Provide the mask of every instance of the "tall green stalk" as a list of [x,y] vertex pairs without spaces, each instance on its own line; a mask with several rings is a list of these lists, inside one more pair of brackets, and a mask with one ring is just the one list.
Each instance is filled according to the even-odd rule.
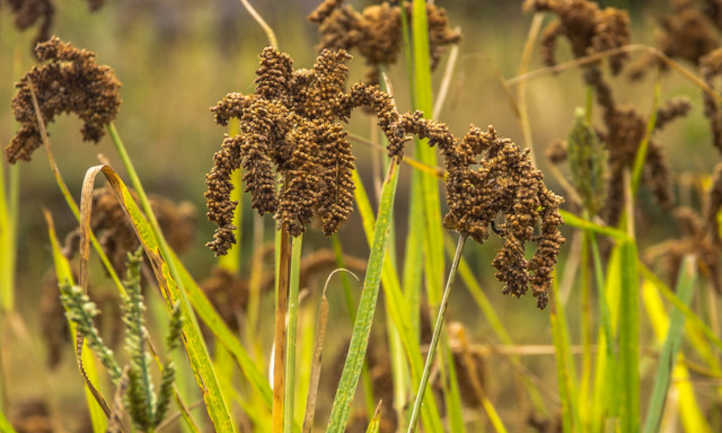
[[436,319],[430,344],[417,393],[411,413],[407,433],[413,433],[420,413],[420,410],[430,375],[432,364],[433,364],[445,315],[448,305],[448,299],[460,260],[466,238],[467,237],[460,234],[454,257],[449,273],[446,285],[444,290]]
[[285,377],[283,433],[292,433],[294,417],[296,382],[296,343],[298,315],[300,266],[303,236],[301,235],[292,239],[292,245],[290,277],[288,304],[286,343]]

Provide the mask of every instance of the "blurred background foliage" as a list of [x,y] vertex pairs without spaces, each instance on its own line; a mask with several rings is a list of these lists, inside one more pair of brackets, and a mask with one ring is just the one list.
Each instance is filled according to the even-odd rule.
[[[196,206],[198,223],[195,243],[183,258],[199,281],[208,275],[215,258],[203,245],[213,231],[205,217],[204,178],[225,131],[214,124],[208,108],[229,91],[252,92],[258,53],[266,43],[266,36],[236,0],[112,0],[96,13],[90,13],[84,0],[65,0],[58,2],[54,33],[78,46],[96,51],[99,63],[112,66],[122,82],[123,103],[116,124],[149,192],[163,194],[176,201],[190,201]],[[515,77],[532,16],[522,13],[520,1],[456,0],[436,2],[447,9],[452,25],[462,28],[460,52],[448,98],[440,118],[459,134],[472,123],[482,127],[492,123],[500,133],[522,143],[521,130],[499,79]],[[52,210],[60,236],[74,229],[74,222],[59,193],[43,155],[39,152],[31,163],[22,164],[18,275],[18,304],[23,317],[36,319],[42,284],[51,276],[52,261],[46,234],[41,208]],[[707,123],[703,116],[700,90],[672,72],[661,77],[662,99],[685,95],[694,103],[691,115],[659,134],[658,141],[663,146],[673,172],[678,196],[689,190],[688,175],[710,173],[717,160]],[[572,69],[557,75],[547,75],[527,83],[528,102],[534,142],[542,169],[547,172],[544,151],[554,140],[566,137],[574,119],[574,108],[584,104],[585,93],[579,70]],[[532,301],[502,296],[488,264],[497,247],[493,240],[483,246],[468,245],[468,260],[520,345],[551,341],[546,314],[536,312]],[[276,31],[281,49],[291,54],[300,68],[312,65],[318,38],[315,27],[305,19],[318,2],[314,0],[260,0],[253,3]],[[4,4],[0,2],[0,121],[0,143],[7,144],[17,129],[10,108],[14,81],[35,62],[30,51],[35,29],[18,33]],[[97,146],[81,142],[79,119],[64,117],[49,128],[55,156],[77,200],[84,170],[97,163],[97,153],[106,154],[117,169],[121,167],[106,136]],[[668,7],[667,2],[610,0],[599,3],[630,9],[634,42],[653,45],[656,19]],[[10,387],[21,396],[31,397],[43,393],[36,375],[43,367],[44,359],[27,359],[27,353],[9,353]],[[677,234],[672,218],[657,208],[645,191],[639,197],[650,223],[637,226],[641,247]],[[450,319],[464,322],[476,342],[487,342],[488,328],[466,291],[457,291],[450,303]],[[622,76],[611,81],[621,102],[632,104],[645,114],[653,103],[653,73],[643,83],[632,85]],[[339,234],[346,253],[365,258],[369,252],[359,229],[361,220],[356,213]],[[406,232],[409,169],[403,170],[395,212],[398,239]],[[402,62],[389,69],[400,110],[410,108],[406,72]],[[536,358],[527,364],[551,387],[555,387],[554,359],[550,356]],[[369,147],[355,143],[354,151],[368,188],[371,192]],[[503,375],[497,373],[493,401],[514,399],[514,388],[504,385]],[[371,134],[367,117],[355,114],[350,130],[367,138]],[[316,230],[306,235],[307,248],[330,247],[330,241]],[[251,250],[252,216],[245,205],[243,252]],[[358,57],[351,62],[351,81],[361,80],[366,69]],[[332,299],[332,317],[344,315],[340,295]],[[70,361],[63,368],[75,384],[78,378]],[[571,58],[566,42],[561,44],[560,60]],[[97,286],[106,284],[98,266],[94,271]],[[543,67],[536,49],[531,69]],[[39,325],[29,318],[30,333],[37,335]],[[546,179],[556,192],[562,191],[549,174]],[[444,69],[443,65],[434,74],[436,88]],[[578,341],[578,327],[571,326],[573,340]],[[81,405],[66,401],[66,405],[82,411]],[[576,308],[569,319],[571,324],[577,323]],[[358,7],[371,2],[349,1]],[[336,338],[349,335],[335,329]],[[513,374],[507,363],[499,368]],[[270,242],[271,229],[265,233]]]

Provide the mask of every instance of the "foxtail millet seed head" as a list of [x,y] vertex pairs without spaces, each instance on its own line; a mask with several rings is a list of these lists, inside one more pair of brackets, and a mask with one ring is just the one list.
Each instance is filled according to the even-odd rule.
[[[36,35],[32,43],[32,49],[39,43],[44,42],[50,39],[56,10],[55,5],[55,0],[6,0],[12,14],[14,14],[14,25],[18,30],[23,31],[39,22],[39,27]],[[99,10],[104,4],[106,0],[88,0],[88,7],[91,12]],[[2,2],[0,2],[0,7],[2,6]]]
[[16,85],[18,92],[12,102],[15,118],[20,124],[20,129],[5,150],[7,160],[11,163],[21,160],[29,161],[34,150],[41,146],[42,141],[35,111],[32,100],[30,85],[34,88],[42,118],[47,123],[52,123],[57,115],[68,113],[74,113],[83,120],[82,134],[85,141],[98,142],[105,133],[105,126],[115,119],[121,102],[119,91],[121,84],[110,67],[96,64],[95,54],[88,50],[75,48],[69,43],[63,42],[55,36],[51,40],[38,44],[34,51],[42,63],[33,67]]
[[[401,50],[402,36],[402,12],[410,20],[412,12],[411,4],[405,1],[402,6],[384,1],[380,4],[367,6],[363,11],[358,12],[351,7],[338,0],[326,0],[319,5],[316,10],[309,15],[309,20],[319,25],[320,40],[319,49],[342,49],[348,51],[356,48],[371,68],[368,83],[375,83],[378,79],[378,68],[382,65],[389,65],[395,63]],[[450,27],[446,10],[431,3],[427,3],[426,8],[429,32],[429,45],[431,66],[434,70],[438,64],[446,46],[458,43],[461,37],[460,32]]]
[[[541,41],[542,45],[542,54],[546,64],[550,66],[556,65],[556,40],[561,36],[565,36],[571,45],[573,55],[578,58],[621,47],[628,44],[630,40],[629,18],[626,12],[610,7],[601,10],[595,2],[587,0],[526,0],[523,6],[524,10],[533,10],[539,12],[551,12],[557,15],[557,20],[551,23],[543,32]],[[613,73],[618,74],[627,58],[627,54],[622,52],[609,57],[609,64]]]
[[[343,124],[350,114],[348,95],[344,92],[349,69],[345,64],[351,57],[344,51],[323,50],[310,70],[294,70],[292,59],[286,54],[267,47],[261,54],[261,63],[256,74],[256,93],[250,95],[228,94],[212,109],[217,123],[225,126],[229,119],[235,117],[241,120],[240,134],[233,137],[226,137],[221,148],[214,156],[214,166],[205,178],[208,188],[206,195],[209,218],[219,226],[209,247],[218,254],[224,254],[234,241],[232,218],[236,204],[229,199],[232,186],[230,179],[231,171],[242,167],[246,190],[250,192],[252,207],[261,213],[273,212],[278,223],[296,237],[303,232],[313,216],[317,215],[322,219],[324,231],[328,234],[335,232],[340,224],[347,219],[353,207],[351,173],[353,169],[353,157]],[[277,173],[281,179],[281,189],[276,191]]]

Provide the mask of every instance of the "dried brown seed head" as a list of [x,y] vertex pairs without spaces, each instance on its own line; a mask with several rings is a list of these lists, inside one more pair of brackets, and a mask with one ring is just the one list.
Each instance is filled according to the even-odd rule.
[[[33,48],[39,43],[49,40],[51,36],[51,31],[55,16],[55,0],[6,0],[12,14],[14,14],[14,25],[18,30],[23,31],[39,22],[40,22],[37,34],[32,43]],[[88,6],[90,11],[94,12],[101,8],[105,2],[104,0],[88,0]]]
[[[219,255],[224,254],[235,241],[233,233],[232,218],[236,204],[229,199],[232,186],[230,178],[232,170],[242,168],[246,190],[250,192],[252,207],[262,213],[273,212],[278,223],[295,236],[302,234],[314,214],[321,216],[326,234],[333,233],[352,211],[353,184],[350,179],[353,168],[353,157],[343,124],[350,114],[345,86],[348,74],[346,63],[351,57],[344,51],[323,50],[310,70],[294,70],[290,56],[267,47],[261,55],[261,65],[257,71],[256,94],[246,96],[236,93],[228,94],[212,109],[217,123],[225,126],[229,119],[235,117],[241,120],[240,134],[233,137],[226,137],[221,148],[214,157],[214,166],[206,178],[208,189],[206,196],[209,218],[219,226],[209,247]],[[280,174],[281,186],[276,193],[276,176]]]
[[[541,40],[543,51],[543,56],[547,65],[552,66],[556,64],[555,51],[557,38],[564,35],[571,45],[574,56],[578,58],[620,47],[628,44],[630,39],[629,24],[629,18],[626,12],[613,8],[600,9],[596,3],[588,0],[572,0],[568,1],[550,0],[527,0],[524,4],[524,9],[540,12],[551,12],[557,15],[558,19],[547,27],[544,32]],[[627,53],[619,53],[610,57],[609,62],[612,72],[616,74],[620,72],[627,57]]]
[[8,161],[14,163],[20,159],[29,161],[32,153],[41,143],[40,135],[30,89],[31,83],[35,91],[42,117],[46,123],[52,123],[57,115],[68,113],[74,113],[84,121],[81,131],[84,140],[97,142],[104,136],[104,127],[116,117],[121,100],[119,93],[120,83],[110,67],[96,64],[94,52],[78,49],[54,36],[49,42],[39,43],[35,51],[40,61],[45,62],[33,67],[16,85],[18,92],[13,99],[12,104],[16,120],[21,124],[19,131],[5,150]]
[[[319,49],[343,49],[348,51],[357,48],[371,69],[369,84],[376,82],[379,65],[395,64],[399,54],[402,40],[401,21],[402,10],[410,20],[412,8],[410,2],[404,2],[403,7],[387,2],[369,6],[359,13],[349,6],[341,6],[342,1],[326,0],[308,18],[319,25],[320,40]],[[429,2],[426,7],[429,32],[430,57],[432,69],[436,68],[446,46],[459,43],[461,36],[459,31],[451,29],[446,10]]]

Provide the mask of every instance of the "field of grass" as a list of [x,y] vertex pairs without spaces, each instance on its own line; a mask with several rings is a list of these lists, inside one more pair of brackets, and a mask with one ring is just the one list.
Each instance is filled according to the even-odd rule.
[[[517,2],[369,1],[289,1],[123,2],[20,0],[0,3],[0,130],[4,151],[0,174],[0,432],[134,432],[445,432],[710,432],[722,430],[722,343],[718,309],[722,283],[722,92],[722,3],[711,0],[644,3],[543,0]],[[33,50],[49,8],[54,6],[51,26],[38,49]]]

